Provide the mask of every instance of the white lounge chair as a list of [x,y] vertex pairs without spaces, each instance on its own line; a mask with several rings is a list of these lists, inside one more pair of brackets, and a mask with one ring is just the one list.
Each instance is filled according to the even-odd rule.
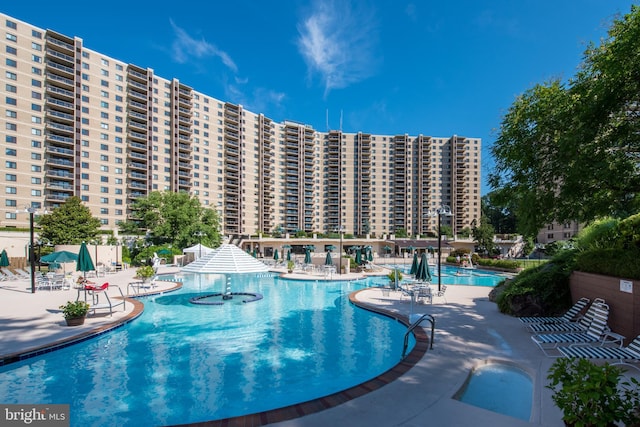
[[536,333],[553,333],[576,332],[586,332],[588,329],[595,315],[596,307],[600,304],[604,304],[604,300],[600,299],[596,299],[592,305],[587,310],[584,316],[580,317],[578,321],[572,322],[538,323],[530,323],[526,325],[527,329],[531,332]]
[[565,357],[573,357],[616,361],[612,364],[625,364],[640,370],[640,367],[632,365],[632,363],[640,363],[640,336],[638,336],[626,347],[613,347],[601,346],[581,345],[562,347],[558,349]]
[[13,280],[17,281],[22,280],[26,280],[27,278],[19,276],[15,274],[11,271],[8,269],[1,269],[2,273],[6,275],[7,276],[9,280]]
[[609,311],[609,307],[605,304],[595,303],[594,317],[587,331],[583,332],[551,333],[533,335],[531,338],[547,356],[552,356],[547,350],[557,349],[560,345],[583,344],[590,344],[604,341],[605,335],[609,329],[607,325]]
[[541,317],[532,316],[528,317],[519,317],[520,321],[524,323],[544,323],[567,322],[574,321],[579,315],[584,308],[589,304],[590,300],[584,297],[578,300],[567,312],[561,316]]
[[23,269],[19,268],[14,268],[15,273],[19,276],[26,279],[31,277],[31,273]]

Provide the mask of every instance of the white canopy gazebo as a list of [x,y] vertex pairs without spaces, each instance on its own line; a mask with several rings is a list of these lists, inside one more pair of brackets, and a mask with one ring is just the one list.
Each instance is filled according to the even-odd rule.
[[265,264],[236,246],[231,244],[223,244],[218,248],[204,255],[204,250],[202,256],[181,269],[183,272],[198,273],[241,273],[264,272],[269,271],[269,267]]
[[188,253],[193,254],[194,259],[197,259],[210,253],[214,251],[214,249],[210,248],[199,243],[195,245],[194,246],[183,249],[183,254],[187,254]]

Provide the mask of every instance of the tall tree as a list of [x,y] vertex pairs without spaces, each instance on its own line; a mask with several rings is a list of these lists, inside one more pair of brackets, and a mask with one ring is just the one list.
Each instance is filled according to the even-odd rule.
[[491,224],[489,224],[487,218],[481,216],[480,224],[479,226],[473,225],[472,230],[472,236],[477,245],[477,250],[479,253],[488,255],[493,253],[495,247],[494,240],[495,230]]
[[203,244],[216,247],[220,244],[221,238],[219,230],[220,222],[216,211],[201,206],[199,200],[184,192],[174,193],[176,192],[152,192],[147,197],[137,199],[132,205],[133,216],[131,220],[121,224],[121,231],[136,234],[146,234],[147,244],[159,245],[170,243],[182,248],[201,242]]
[[497,233],[502,234],[509,234],[516,233],[516,218],[509,199],[503,203],[499,204],[494,202],[495,192],[491,192],[481,197],[481,202],[482,216],[488,219],[488,223],[492,225]]
[[67,199],[64,203],[50,213],[40,217],[38,222],[41,228],[40,238],[48,240],[52,245],[74,245],[93,240],[99,235],[100,223],[99,219],[93,217],[89,208],[83,205],[81,199],[75,195]]
[[558,80],[536,85],[517,98],[502,120],[499,135],[492,149],[497,166],[489,179],[497,204],[515,206],[519,232],[534,236],[543,225],[555,221],[563,222],[573,220],[585,222],[608,215],[624,217],[640,209],[640,54],[640,8],[632,5],[631,12],[613,23],[605,40],[598,46],[591,44],[586,51],[581,70],[565,84]]

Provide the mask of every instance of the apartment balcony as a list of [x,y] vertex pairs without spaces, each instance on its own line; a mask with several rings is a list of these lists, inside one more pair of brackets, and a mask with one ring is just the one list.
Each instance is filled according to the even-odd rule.
[[49,178],[53,178],[66,179],[73,180],[74,178],[74,173],[69,171],[69,170],[64,169],[50,168],[45,171],[45,176]]
[[47,60],[45,63],[48,68],[51,72],[55,72],[57,74],[61,74],[67,78],[74,78],[74,68],[63,65],[51,60]]
[[54,110],[50,108],[45,108],[45,112],[47,119],[54,120],[57,122],[62,122],[71,123],[73,126],[74,120],[74,115],[72,114]]
[[72,113],[74,112],[74,105],[72,102],[68,102],[54,98],[50,97],[46,97],[47,107],[51,108],[67,110],[67,112]]
[[128,82],[130,83],[137,80],[137,81],[142,82],[146,85],[147,83],[147,76],[146,72],[141,72],[129,67],[127,72]]
[[75,154],[75,152],[73,149],[60,147],[52,145],[47,145],[45,151],[48,154],[55,155],[56,158],[65,157],[73,158]]
[[74,145],[74,138],[55,134],[53,133],[46,133],[45,138],[47,142],[52,143],[59,145],[63,145],[72,146]]
[[73,135],[75,131],[74,127],[70,125],[64,124],[49,120],[45,121],[45,126],[47,130],[54,131],[57,133],[64,133],[68,135]]
[[147,104],[133,100],[133,99],[129,98],[127,104],[129,108],[135,111],[136,109],[138,112],[145,113],[146,115],[147,109]]
[[73,91],[65,89],[52,85],[46,85],[46,92],[57,99],[62,98],[66,98],[67,101],[73,102],[75,95]]

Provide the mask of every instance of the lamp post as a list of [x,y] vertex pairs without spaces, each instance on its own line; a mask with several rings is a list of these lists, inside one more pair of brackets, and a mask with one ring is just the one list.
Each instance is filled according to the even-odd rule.
[[342,256],[343,244],[343,240],[344,226],[340,225],[337,230],[340,234],[340,242],[339,247],[340,245],[339,252],[339,274],[342,274]]
[[199,231],[193,234],[199,238],[199,259],[202,255],[202,243],[201,245],[202,237],[207,235],[204,232],[200,231]]
[[34,232],[34,216],[39,213],[36,208],[31,207],[27,207],[22,211],[18,210],[17,213],[24,212],[29,213],[30,235],[29,253],[28,256],[30,265],[31,293],[35,293],[36,287],[35,282],[35,256],[34,247],[35,243]]
[[120,244],[121,243],[117,240],[116,239],[115,246],[116,252],[115,261],[115,265],[114,267],[116,271],[118,271],[119,261],[118,256],[119,258],[118,248]]
[[429,210],[424,216],[431,217],[437,216],[438,220],[437,226],[438,228],[438,276],[438,292],[442,291],[441,290],[441,220],[442,216],[451,216],[453,215],[449,206],[447,205],[443,205],[433,211]]

